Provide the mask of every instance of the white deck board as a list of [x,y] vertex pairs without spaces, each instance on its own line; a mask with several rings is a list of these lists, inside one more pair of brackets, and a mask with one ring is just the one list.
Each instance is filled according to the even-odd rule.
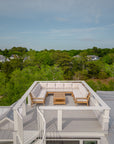
[[24,131],[24,144],[26,144],[30,143],[35,139],[38,137],[38,131]]

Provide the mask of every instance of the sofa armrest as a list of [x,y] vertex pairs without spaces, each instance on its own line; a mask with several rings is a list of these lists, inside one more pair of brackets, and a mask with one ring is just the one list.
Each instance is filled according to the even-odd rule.
[[76,99],[86,99],[88,98],[84,98],[80,97],[81,98],[77,97]]
[[33,97],[33,99],[45,99],[43,98],[38,98],[34,97],[36,98]]

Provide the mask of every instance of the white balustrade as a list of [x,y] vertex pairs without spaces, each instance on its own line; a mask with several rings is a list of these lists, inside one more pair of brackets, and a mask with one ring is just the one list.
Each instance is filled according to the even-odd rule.
[[[31,105],[31,101],[30,96],[29,94],[35,85],[36,85],[37,81],[35,81],[31,86],[25,93],[22,97],[17,103],[14,107],[13,109],[14,115],[14,127],[13,140],[15,144],[19,143],[17,141],[17,137],[18,139],[20,144],[24,144],[24,136],[23,121],[23,117],[26,116],[26,98],[28,98],[28,105]],[[37,117],[38,125],[38,129],[37,131],[39,132],[39,136],[40,140],[41,140],[39,144],[44,144],[46,143],[45,136],[45,132],[46,126],[45,121],[43,117],[43,114],[38,110],[37,109],[37,113],[38,119]]]
[[98,106],[81,107],[70,106],[64,107],[66,106],[40,106],[39,109],[42,110],[56,110],[57,112],[57,125],[58,131],[62,131],[62,111],[69,111],[67,110],[74,111],[83,111],[81,110],[86,111],[94,111],[98,120],[101,125],[101,126],[104,131],[108,131],[109,119],[109,115],[110,109],[104,109],[106,108],[102,106],[102,107],[98,105]]

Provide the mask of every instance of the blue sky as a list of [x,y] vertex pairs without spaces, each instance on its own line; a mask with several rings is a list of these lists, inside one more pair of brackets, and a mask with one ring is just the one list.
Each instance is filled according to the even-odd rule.
[[68,49],[66,50],[75,49],[82,49],[91,48],[95,46],[102,48],[106,48],[106,47],[110,48],[114,47],[114,0],[0,0],[0,49],[8,48],[8,49],[14,46],[20,46],[30,48],[37,50],[48,49]]

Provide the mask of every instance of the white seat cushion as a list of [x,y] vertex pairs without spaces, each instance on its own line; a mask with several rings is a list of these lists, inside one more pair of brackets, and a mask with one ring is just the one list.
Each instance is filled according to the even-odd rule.
[[46,94],[46,89],[42,89],[38,95],[37,97],[40,98],[45,98]]
[[78,102],[87,102],[87,99],[77,99]]
[[44,101],[44,99],[33,99],[33,102],[42,101]]

